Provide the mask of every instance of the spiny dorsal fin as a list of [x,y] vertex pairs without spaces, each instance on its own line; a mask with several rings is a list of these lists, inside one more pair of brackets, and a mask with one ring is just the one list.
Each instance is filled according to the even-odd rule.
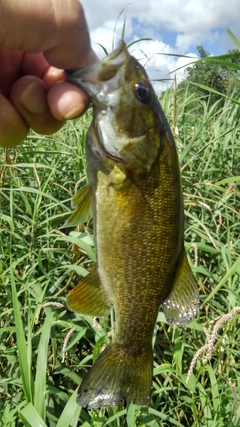
[[170,323],[183,327],[187,325],[196,317],[199,307],[199,295],[197,285],[189,264],[186,254],[185,249],[183,254],[176,273],[174,283],[170,293],[166,300],[163,303],[163,311],[166,317],[166,320]]
[[101,282],[96,267],[94,267],[89,274],[80,281],[77,286],[70,291],[67,298],[67,303],[69,308],[73,311],[78,312],[84,314],[95,316],[103,316],[108,314],[111,307],[110,303],[107,299]]
[[76,226],[85,222],[91,218],[92,217],[91,206],[91,198],[92,194],[90,185],[88,184],[87,184],[79,190],[78,191],[75,195],[72,202],[72,207],[76,209],[74,211],[71,215],[66,222],[65,221],[64,227]]

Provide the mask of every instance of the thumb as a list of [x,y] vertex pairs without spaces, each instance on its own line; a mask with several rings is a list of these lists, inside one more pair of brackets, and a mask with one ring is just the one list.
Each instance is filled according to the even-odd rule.
[[77,0],[70,0],[66,1],[58,0],[21,0],[9,0],[0,3],[0,43],[11,49],[38,53],[43,52],[48,62],[52,65],[58,68],[75,68],[82,67],[96,61],[96,57],[91,48],[89,34],[86,21],[81,3]]

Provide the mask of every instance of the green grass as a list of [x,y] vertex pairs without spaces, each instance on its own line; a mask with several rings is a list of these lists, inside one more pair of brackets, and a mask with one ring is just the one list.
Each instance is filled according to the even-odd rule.
[[[109,340],[114,318],[95,320],[88,316],[76,315],[68,310],[65,303],[67,292],[95,260],[91,222],[75,231],[61,228],[71,212],[71,201],[76,183],[85,181],[84,141],[91,115],[90,110],[81,120],[68,122],[61,131],[49,138],[32,133],[22,145],[13,150],[2,151],[3,161],[0,172],[0,347],[0,426],[38,426],[131,427],[138,426],[221,427],[238,425],[240,418],[239,396],[240,386],[240,358],[239,311],[219,327],[210,361],[204,362],[204,353],[199,356],[188,383],[186,379],[192,358],[198,349],[206,343],[205,327],[210,333],[216,320],[239,305],[240,257],[240,152],[239,108],[237,104],[227,100],[221,109],[217,103],[210,107],[204,99],[195,99],[187,93],[167,91],[161,101],[168,120],[174,131],[180,158],[185,205],[185,242],[192,269],[197,274],[202,305],[197,319],[184,329],[169,326],[160,311],[154,338],[154,374],[152,400],[148,409],[134,405],[87,411],[76,405],[76,389],[86,371]],[[204,112],[200,116],[197,112],[198,106]],[[65,335],[72,333],[67,343]]]

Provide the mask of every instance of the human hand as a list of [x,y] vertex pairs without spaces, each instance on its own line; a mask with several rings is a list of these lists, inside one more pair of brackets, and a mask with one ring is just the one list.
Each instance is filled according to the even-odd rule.
[[88,95],[80,89],[63,80],[65,76],[63,69],[79,68],[95,62],[97,58],[90,45],[89,34],[82,7],[78,0],[21,0],[8,0],[0,3],[0,143],[1,147],[12,147],[23,141],[31,128],[38,133],[47,134],[53,133],[61,128],[65,119],[73,118],[84,113],[89,105]]

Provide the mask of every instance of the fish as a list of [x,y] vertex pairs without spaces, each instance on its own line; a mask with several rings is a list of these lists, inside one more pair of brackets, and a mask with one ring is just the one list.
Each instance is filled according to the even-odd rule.
[[115,315],[115,326],[111,342],[101,353],[82,381],[78,394],[77,401],[82,407],[91,408],[114,406],[120,402],[124,404],[134,403],[148,407],[151,397],[153,366],[152,338],[157,317],[161,306],[169,323],[183,327],[189,324],[197,314],[199,306],[198,286],[191,270],[184,247],[184,212],[180,170],[177,151],[171,131],[154,90],[142,65],[128,51],[125,43],[122,39],[115,50],[96,64],[77,70],[67,70],[67,80],[88,92],[93,108],[93,119],[86,137],[86,159],[88,183],[77,192],[73,200],[74,211],[66,223],[69,227],[93,219],[93,225],[96,256],[96,264],[86,276],[70,292],[67,298],[68,307],[75,312],[96,316],[106,316],[113,307]]

